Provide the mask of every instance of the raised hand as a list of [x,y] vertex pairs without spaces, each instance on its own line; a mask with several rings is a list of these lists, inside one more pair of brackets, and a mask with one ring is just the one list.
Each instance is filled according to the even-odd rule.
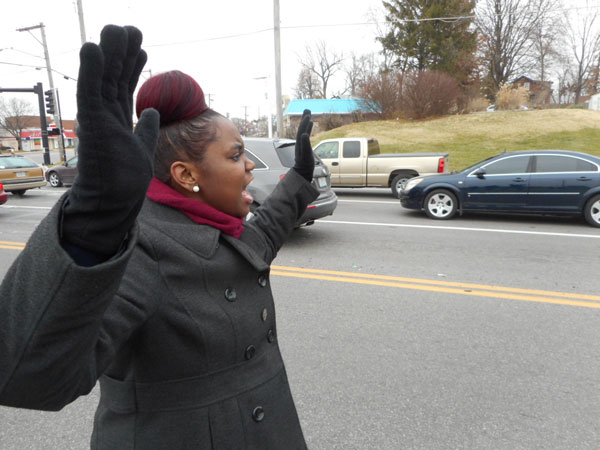
[[78,175],[63,208],[62,239],[69,244],[106,258],[115,254],[133,225],[144,200],[147,188],[152,176],[152,161],[158,135],[159,115],[155,110],[146,110],[140,118],[134,133],[132,124],[133,93],[148,55],[141,49],[142,34],[137,28],[108,25],[102,30],[100,44],[85,43],[80,52],[80,66],[77,89],[78,151]]
[[314,156],[310,141],[310,135],[312,130],[313,124],[311,120],[311,111],[305,108],[297,133],[295,148],[295,163],[293,169],[295,170],[308,181],[312,181],[314,169]]

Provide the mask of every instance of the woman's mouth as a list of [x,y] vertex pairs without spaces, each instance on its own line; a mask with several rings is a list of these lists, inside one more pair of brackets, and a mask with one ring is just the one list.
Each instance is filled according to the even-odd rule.
[[252,196],[247,190],[243,190],[242,193],[242,197],[245,202],[249,204],[252,204],[254,200]]
[[248,182],[246,185],[245,189],[243,189],[242,193],[242,197],[245,202],[249,204],[252,204],[254,200],[252,196],[247,190],[247,186],[252,182],[254,178],[252,177]]

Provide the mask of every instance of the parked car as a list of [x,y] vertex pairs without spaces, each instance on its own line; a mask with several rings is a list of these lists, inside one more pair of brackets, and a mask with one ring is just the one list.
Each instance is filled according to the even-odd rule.
[[[258,206],[262,204],[278,183],[294,164],[295,148],[295,141],[287,139],[244,138],[245,149],[247,156],[257,165],[253,171],[254,179],[247,188],[248,192],[253,196],[254,202],[251,206],[251,211],[255,211]],[[310,225],[316,220],[332,214],[337,206],[337,197],[331,189],[329,170],[318,157],[315,157],[315,166],[312,184],[319,192],[319,197],[309,205],[296,225]]]
[[77,165],[78,157],[76,156],[61,164],[50,168],[46,171],[46,177],[51,187],[60,187],[66,184],[69,185],[73,184],[74,180],[78,173]]
[[0,183],[0,205],[1,205],[7,202],[8,196],[8,194],[4,191],[4,187],[3,184]]
[[484,160],[462,171],[445,175],[436,175],[414,178],[408,181],[400,197],[402,206],[410,209],[423,210],[432,219],[450,219],[458,213],[483,211],[488,212],[566,215],[583,215],[589,224],[595,227],[600,227],[600,158],[585,153],[555,150],[537,150],[505,153]]
[[24,195],[26,190],[46,186],[46,181],[44,175],[44,168],[40,165],[30,159],[20,155],[0,155],[0,183],[4,184],[4,190],[20,196]]

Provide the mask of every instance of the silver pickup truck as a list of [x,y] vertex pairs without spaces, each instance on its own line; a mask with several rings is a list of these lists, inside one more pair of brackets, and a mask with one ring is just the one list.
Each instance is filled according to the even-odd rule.
[[313,150],[330,169],[332,187],[386,187],[391,188],[392,194],[398,198],[405,183],[412,177],[433,174],[446,173],[448,166],[448,153],[418,153],[382,154],[377,140],[373,138],[343,138],[322,140]]

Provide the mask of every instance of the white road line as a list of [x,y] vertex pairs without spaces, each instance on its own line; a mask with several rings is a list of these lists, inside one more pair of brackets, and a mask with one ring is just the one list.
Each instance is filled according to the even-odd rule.
[[36,195],[38,194],[45,195],[59,196],[63,195],[66,191],[67,190],[63,190],[51,191],[42,190],[31,194]]
[[502,233],[521,234],[534,235],[553,236],[564,237],[585,238],[600,239],[600,235],[575,234],[569,233],[541,232],[534,231],[516,230],[492,229],[483,228],[461,227],[435,226],[386,223],[355,222],[345,221],[321,220],[323,219],[316,221],[320,223],[372,226],[394,227],[401,228],[410,228],[433,229],[442,230],[465,231],[473,232],[474,231],[496,233]]
[[371,203],[390,204],[400,204],[399,200],[397,201],[382,201],[362,200],[342,200],[338,198],[338,202],[342,202],[359,203]]
[[0,209],[4,208],[23,209],[39,209],[48,210],[52,209],[52,207],[32,206],[24,206],[6,205],[2,205],[1,207],[0,205]]

